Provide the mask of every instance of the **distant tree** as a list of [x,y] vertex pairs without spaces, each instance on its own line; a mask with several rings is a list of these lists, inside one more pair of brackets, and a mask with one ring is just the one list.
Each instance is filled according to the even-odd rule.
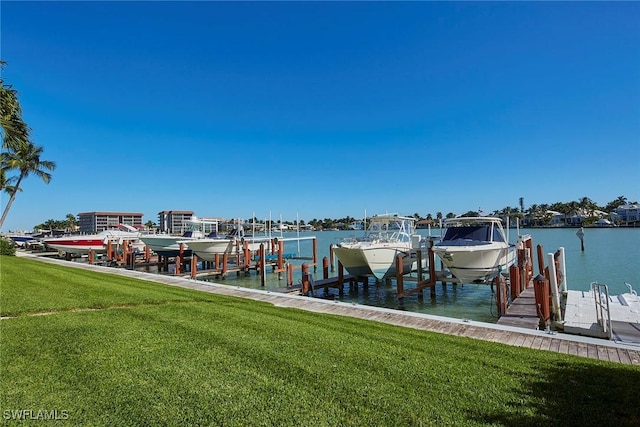
[[75,215],[74,215],[70,213],[66,215],[66,224],[65,228],[69,230],[70,231],[75,231],[77,227],[78,224]]
[[469,217],[478,217],[480,216],[479,212],[475,211],[469,211],[460,216]]
[[457,216],[454,213],[450,212],[448,213],[447,213],[446,217],[447,219],[454,218]]
[[153,221],[149,220],[144,224],[147,230],[148,229],[153,229],[156,225]]
[[605,206],[604,211],[608,212],[612,212],[616,210],[617,208],[626,204],[627,204],[627,198],[624,196],[618,196],[616,199],[610,202]]

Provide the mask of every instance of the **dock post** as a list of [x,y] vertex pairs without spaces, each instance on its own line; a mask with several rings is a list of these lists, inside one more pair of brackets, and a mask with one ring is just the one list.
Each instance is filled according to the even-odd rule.
[[287,272],[287,287],[293,286],[293,270],[292,265],[289,261],[286,266]]
[[550,318],[549,297],[549,282],[541,273],[533,279],[535,299],[537,308],[537,312],[540,319],[540,326],[546,327],[548,323]]
[[282,273],[284,270],[284,241],[280,240],[279,242],[278,240],[278,279],[282,279]]
[[545,270],[544,259],[543,250],[543,246],[539,244],[537,246],[537,254],[538,260],[539,274],[544,274]]
[[335,271],[334,264],[334,245],[330,243],[329,250],[330,267],[330,271],[333,272]]
[[222,266],[222,276],[221,276],[223,279],[226,278],[228,269],[228,254],[226,251],[223,255]]
[[197,256],[196,254],[192,252],[191,263],[191,277],[192,279],[196,279],[197,275]]
[[146,263],[149,263],[151,258],[150,251],[149,247],[145,245],[144,252],[144,258]]
[[430,293],[431,298],[436,298],[436,284],[437,276],[435,268],[435,255],[433,251],[434,242],[433,239],[430,239],[428,245],[428,255],[429,271]]
[[397,292],[400,305],[403,305],[404,301],[403,272],[403,261],[401,255],[397,255],[395,259],[396,274]]
[[91,249],[88,254],[88,263],[90,264],[94,264],[95,260],[94,251]]
[[266,280],[265,273],[266,259],[265,248],[264,243],[261,243],[259,247],[259,272],[261,280],[261,286],[265,287]]
[[317,250],[317,240],[314,235],[314,238],[312,239],[313,247],[313,256],[314,268],[314,272],[317,272],[318,261]]
[[304,262],[302,265],[302,285],[301,289],[303,295],[308,296],[311,289],[310,290],[310,285],[308,269],[308,265]]
[[344,291],[344,269],[342,264],[339,260],[338,263],[338,284],[340,291],[340,295],[342,295]]
[[329,277],[329,261],[327,257],[324,257],[323,260],[323,279],[328,279]]
[[558,280],[557,266],[555,258],[555,254],[551,253],[547,254],[549,265],[549,275],[552,304],[554,319],[558,321],[562,319],[559,291]]
[[112,259],[112,253],[113,247],[112,249],[112,244],[111,240],[108,240],[107,243],[107,254],[106,258],[107,262],[110,262]]
[[512,300],[516,298],[520,295],[521,291],[520,268],[514,264],[510,266],[509,273],[510,282],[511,290],[511,296]]

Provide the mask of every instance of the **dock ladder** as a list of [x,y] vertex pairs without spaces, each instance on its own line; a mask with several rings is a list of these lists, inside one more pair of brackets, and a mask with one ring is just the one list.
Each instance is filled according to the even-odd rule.
[[591,287],[594,297],[596,312],[596,317],[598,325],[600,326],[608,339],[611,339],[612,335],[611,317],[610,313],[608,285],[604,284],[601,284],[597,282],[592,282]]

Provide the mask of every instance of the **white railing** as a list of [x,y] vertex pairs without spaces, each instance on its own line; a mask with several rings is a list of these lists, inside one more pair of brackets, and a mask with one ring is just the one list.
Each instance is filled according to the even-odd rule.
[[597,282],[592,282],[591,286],[594,296],[597,322],[608,339],[611,339],[612,334],[611,329],[611,321],[609,301],[609,295],[608,286],[605,284],[601,284]]

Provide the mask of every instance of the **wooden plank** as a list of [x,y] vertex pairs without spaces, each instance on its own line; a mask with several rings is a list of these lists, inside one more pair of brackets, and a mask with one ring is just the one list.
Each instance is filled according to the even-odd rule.
[[596,346],[597,350],[597,358],[600,360],[609,360],[609,355],[606,346]]
[[533,343],[531,347],[533,349],[540,349],[541,343],[542,345],[543,338],[539,336],[536,336]]
[[550,343],[549,350],[555,352],[559,352],[560,344],[561,344],[561,340],[555,338],[551,338],[550,341]]
[[527,335],[523,344],[523,347],[530,348],[532,347],[535,337],[536,336],[531,335]]

